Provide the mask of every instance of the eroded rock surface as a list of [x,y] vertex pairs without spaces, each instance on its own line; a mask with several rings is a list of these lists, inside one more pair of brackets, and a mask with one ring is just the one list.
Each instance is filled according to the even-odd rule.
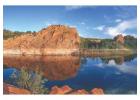
[[4,40],[4,54],[24,54],[22,55],[29,54],[48,55],[57,54],[71,54],[75,52],[78,52],[80,43],[80,38],[76,29],[76,28],[66,26],[62,25],[52,25],[48,27],[47,27],[36,33],[32,34],[27,34],[12,38],[10,38],[6,40]]

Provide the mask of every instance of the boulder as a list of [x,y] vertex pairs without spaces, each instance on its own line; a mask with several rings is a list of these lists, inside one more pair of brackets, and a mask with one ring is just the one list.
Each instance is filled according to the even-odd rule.
[[73,90],[68,86],[66,85],[63,86],[59,88],[58,86],[53,86],[51,89],[50,94],[65,94]]
[[77,90],[69,94],[79,94],[77,95],[82,94],[90,94],[84,89],[79,89],[81,90]]
[[4,82],[3,86],[4,90],[4,94],[30,94],[32,93],[28,90],[20,88],[18,88],[12,85],[8,84],[5,84]]
[[96,95],[100,95],[105,93],[104,92],[103,89],[99,88],[95,88],[91,90],[91,93]]

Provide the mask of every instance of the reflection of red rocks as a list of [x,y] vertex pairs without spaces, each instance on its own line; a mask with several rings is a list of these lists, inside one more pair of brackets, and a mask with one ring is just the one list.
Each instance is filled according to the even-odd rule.
[[21,69],[23,67],[27,68],[27,69],[43,73],[43,74],[47,79],[52,80],[64,80],[75,76],[80,66],[80,58],[75,56],[4,56],[4,64],[8,66],[12,66],[16,68]]

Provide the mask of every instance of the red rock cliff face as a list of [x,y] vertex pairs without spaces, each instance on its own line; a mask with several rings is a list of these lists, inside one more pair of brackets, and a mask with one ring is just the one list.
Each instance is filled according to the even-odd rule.
[[33,34],[22,35],[14,38],[9,38],[11,39],[4,40],[4,54],[39,54],[43,55],[52,54],[72,54],[70,53],[78,51],[80,42],[80,38],[78,34],[76,29],[67,26],[61,25],[52,25],[46,28],[45,28],[33,35]]
[[124,43],[124,36],[121,34],[120,34],[115,37],[115,41],[122,44]]

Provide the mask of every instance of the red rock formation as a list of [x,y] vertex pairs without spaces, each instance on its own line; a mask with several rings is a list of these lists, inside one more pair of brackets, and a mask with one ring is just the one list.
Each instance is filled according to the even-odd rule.
[[92,92],[89,92],[84,89],[74,90],[68,86],[66,84],[65,86],[58,88],[60,87],[54,86],[52,87],[50,93],[48,94],[75,94],[73,95],[78,94],[78,95],[81,94],[92,94],[99,95],[104,94],[104,93],[103,89],[99,88],[95,88],[90,91]]
[[53,25],[46,28],[45,28],[35,34],[36,35],[30,34],[23,35],[13,38],[9,38],[11,39],[4,40],[4,54],[37,54],[41,55],[58,54],[70,54],[78,51],[80,42],[80,38],[79,37],[76,29],[67,26],[61,25]]
[[53,86],[49,94],[65,94],[73,90],[68,86],[66,85],[60,88],[56,86]]
[[121,34],[118,35],[114,38],[116,42],[123,44],[124,42],[124,36]]
[[4,94],[31,94],[31,92],[25,89],[15,87],[15,86],[7,84],[4,83],[3,86],[4,90]]
[[77,95],[82,94],[90,94],[84,89],[79,89],[81,90],[77,90],[69,94],[79,94]]
[[[84,89],[74,90],[70,87],[67,85],[65,85],[61,87],[55,86],[53,86],[50,91],[49,94],[57,94],[55,95],[60,94],[58,95],[63,94],[75,94],[73,95],[77,94],[80,95],[83,94],[81,95],[86,94],[95,94],[95,95],[99,94],[97,95],[104,94],[103,89],[99,88],[95,88],[91,90],[91,93],[87,91]],[[3,86],[4,95],[5,94],[33,94],[31,92],[25,89],[15,87],[15,86],[8,84],[4,83]]]
[[103,94],[104,94],[103,89],[99,88],[95,88],[91,90],[91,93],[94,94],[98,95]]
[[65,92],[63,93],[67,93],[71,91],[72,91],[72,87],[71,89],[68,85],[63,85],[65,86],[61,87],[61,90]]

